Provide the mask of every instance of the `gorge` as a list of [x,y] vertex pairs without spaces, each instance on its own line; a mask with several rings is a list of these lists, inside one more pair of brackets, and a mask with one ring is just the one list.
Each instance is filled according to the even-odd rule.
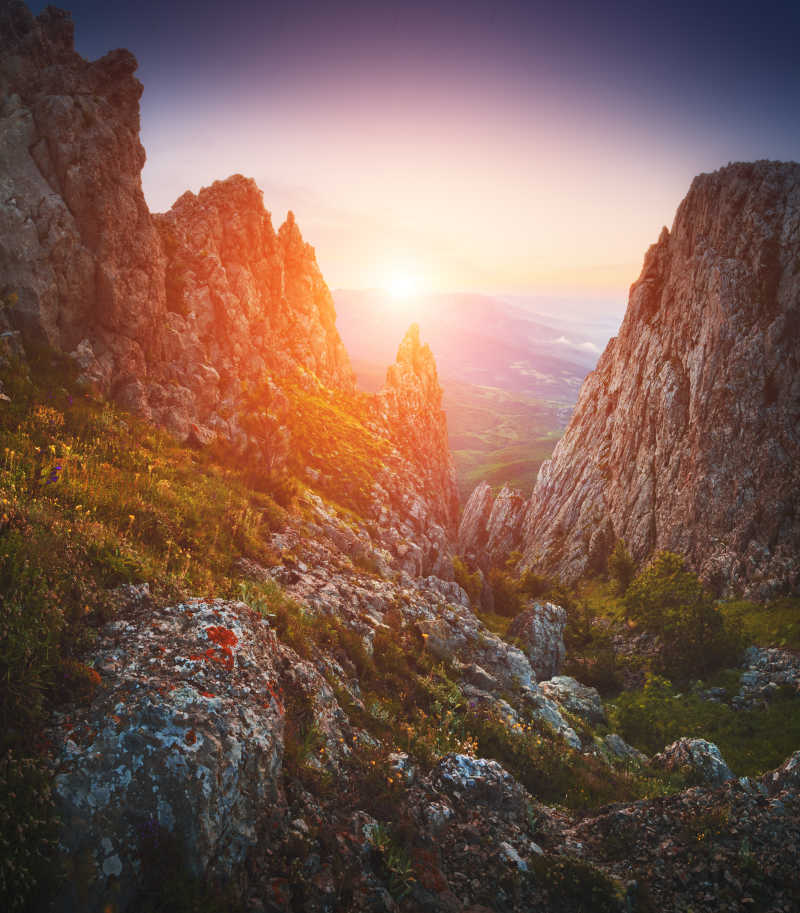
[[[669,229],[647,253],[621,330],[583,385],[571,423],[530,493],[479,485],[461,511],[435,358],[418,326],[408,328],[378,393],[358,391],[327,285],[291,211],[276,232],[255,182],[238,174],[180,197],[167,213],[150,214],[142,194],[137,61],[123,50],[89,63],[75,52],[70,15],[50,7],[35,17],[20,0],[0,0],[0,496],[0,556],[2,711],[0,894],[9,910],[442,911],[794,910],[798,904],[800,673],[797,622],[800,244],[800,166],[790,163],[735,164],[696,179]],[[729,604],[750,625],[743,635],[725,627],[736,660],[706,679],[664,680],[664,631],[652,632],[608,579],[610,559],[621,540],[631,552],[630,593],[648,595],[648,561],[665,549],[678,554],[681,599],[722,623],[718,594],[786,602]]]

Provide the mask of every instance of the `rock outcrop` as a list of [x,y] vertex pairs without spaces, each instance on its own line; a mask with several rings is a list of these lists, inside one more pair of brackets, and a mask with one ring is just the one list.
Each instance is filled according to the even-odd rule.
[[507,637],[521,643],[538,679],[549,679],[559,674],[566,656],[566,650],[563,638],[567,620],[566,609],[551,602],[539,603],[535,602],[515,617],[508,628]]
[[142,860],[174,841],[174,851],[194,875],[224,881],[239,871],[249,849],[279,830],[285,805],[281,781],[284,709],[279,683],[278,640],[261,617],[242,604],[198,600],[156,611],[149,604],[108,625],[95,649],[94,663],[102,682],[90,707],[59,715],[50,736],[57,758],[55,790],[62,822],[61,849],[74,864],[70,890],[60,895],[59,910],[104,909],[112,898],[116,909],[125,909],[149,879]]
[[50,6],[36,19],[22,2],[0,3],[0,278],[0,296],[9,325],[69,353],[89,334],[100,361],[116,379],[146,375],[146,356],[158,359],[161,350],[158,330],[165,311],[165,257],[142,193],[140,175],[146,157],[139,140],[139,99],[143,88],[133,75],[138,63],[130,52],[116,49],[92,64],[73,51],[73,26],[68,14]]
[[528,501],[520,492],[506,484],[495,498],[487,482],[482,482],[473,491],[465,506],[458,532],[458,551],[484,571],[502,563],[520,543],[523,523],[528,507]]
[[385,386],[378,395],[378,409],[386,425],[395,431],[393,436],[406,456],[412,460],[419,472],[423,489],[428,493],[427,499],[434,503],[436,512],[449,530],[454,531],[459,509],[454,463],[449,448],[445,413],[442,408],[442,392],[433,355],[428,345],[421,343],[419,326],[413,323],[399,346],[396,362],[388,368]]
[[[304,241],[292,213],[276,232],[255,183],[239,174],[179,198],[168,213],[151,216],[143,198],[140,175],[145,158],[139,139],[140,84],[134,77],[135,57],[120,50],[90,64],[74,51],[70,16],[51,8],[35,18],[22,3],[6,0],[0,7],[0,313],[0,330],[72,355],[87,382],[128,409],[167,428],[178,440],[204,446],[218,439],[265,467],[266,475],[282,468],[292,451],[302,464],[291,423],[304,421],[302,410],[287,395],[289,385],[299,386],[310,399],[354,396],[354,375],[336,327],[334,305],[311,246]],[[365,407],[354,399],[337,401],[334,407],[361,423],[366,410],[375,453],[386,443],[391,453],[367,468],[374,484],[370,511],[385,533],[386,544],[408,573],[452,577],[449,541],[455,534],[458,499],[434,357],[412,326],[388,372],[385,390]],[[336,475],[335,460],[325,453],[327,475]],[[309,483],[322,471],[311,466]]]
[[145,203],[140,175],[146,156],[139,140],[139,101],[143,86],[132,76],[138,64],[131,53],[119,49],[90,64],[74,51],[72,22],[67,14],[50,7],[36,19],[23,3],[11,1],[0,8],[0,88],[2,97],[0,141],[0,293],[6,325],[75,357],[85,376],[103,394],[168,427],[179,439],[187,439],[193,424],[212,429],[204,438],[235,437],[237,414],[243,411],[242,386],[262,379],[267,371],[282,375],[300,365],[327,385],[352,391],[355,378],[336,328],[333,301],[316,263],[313,248],[304,242],[292,214],[276,233],[255,182],[236,175],[197,194],[186,192],[166,215],[152,217]]
[[666,229],[647,253],[640,278],[631,288],[628,310],[618,336],[609,343],[595,371],[585,380],[572,420],[549,462],[542,465],[525,521],[523,537],[526,561],[569,580],[603,564],[615,540],[623,538],[638,562],[660,548],[680,552],[709,583],[723,589],[762,594],[800,585],[797,555],[800,542],[800,271],[800,164],[759,162],[733,165],[696,178],[678,210],[671,232]]
[[651,764],[655,767],[671,771],[687,770],[692,778],[705,785],[718,786],[731,779],[734,775],[723,758],[719,749],[715,744],[699,738],[682,738],[666,746],[663,751],[652,758]]

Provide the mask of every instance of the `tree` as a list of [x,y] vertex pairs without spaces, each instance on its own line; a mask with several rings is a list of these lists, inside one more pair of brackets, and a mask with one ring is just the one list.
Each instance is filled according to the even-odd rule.
[[636,573],[636,567],[634,561],[627,548],[625,541],[620,539],[616,543],[608,559],[608,570],[614,591],[617,596],[624,597]]
[[724,618],[715,605],[714,598],[703,586],[697,575],[687,569],[683,557],[667,551],[657,553],[649,565],[632,581],[624,597],[624,606],[629,617],[660,637],[663,643],[661,659],[664,672],[672,679],[682,681],[705,676],[714,669],[737,661],[742,641],[737,631],[726,626]]

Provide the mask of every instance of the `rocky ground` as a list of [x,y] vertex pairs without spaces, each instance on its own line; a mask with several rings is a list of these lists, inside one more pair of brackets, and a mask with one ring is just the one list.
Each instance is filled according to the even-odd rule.
[[[63,844],[76,864],[72,893],[63,893],[56,909],[102,909],[110,897],[120,910],[144,904],[154,874],[142,869],[150,843],[177,844],[194,872],[239,893],[247,910],[272,912],[346,910],[510,911],[515,910],[793,910],[800,900],[794,871],[800,826],[797,786],[798,756],[762,780],[735,779],[713,744],[682,739],[650,762],[607,729],[605,711],[597,692],[563,675],[537,681],[537,666],[557,672],[563,654],[564,611],[543,605],[528,610],[538,621],[525,650],[510,644],[481,625],[459,585],[436,578],[362,571],[351,557],[387,561],[367,530],[311,494],[304,515],[272,539],[282,561],[270,570],[246,562],[253,606],[210,599],[159,608],[142,588],[127,591],[127,604],[88,657],[102,682],[91,707],[62,712],[49,732],[56,758],[58,797],[65,814]],[[422,738],[406,736],[392,694],[379,697],[368,664],[386,651],[387,641],[448,667],[453,714],[434,722],[453,724],[459,704],[499,721],[511,737],[529,730],[568,756],[587,758],[607,771],[662,769],[702,784],[662,797],[585,809],[543,802],[498,762],[476,754],[477,741],[455,725],[425,752]],[[311,624],[308,640],[285,628],[281,605],[258,602],[259,582],[269,590],[275,580]]]

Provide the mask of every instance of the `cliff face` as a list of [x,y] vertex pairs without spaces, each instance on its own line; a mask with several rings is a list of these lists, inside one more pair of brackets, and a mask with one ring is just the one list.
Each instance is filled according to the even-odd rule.
[[[294,435],[322,399],[343,412],[346,422],[362,420],[352,369],[336,327],[334,305],[311,246],[304,241],[292,213],[276,232],[255,182],[238,174],[195,193],[185,192],[166,214],[150,215],[142,193],[140,174],[146,156],[139,140],[140,83],[133,76],[137,61],[128,51],[115,51],[90,64],[74,51],[72,24],[67,13],[50,8],[35,18],[22,2],[0,0],[0,327],[12,344],[16,336],[43,342],[74,357],[86,381],[127,408],[169,429],[176,438],[205,444],[218,438],[274,468],[290,453],[301,466],[307,457]],[[415,331],[404,339],[384,392],[368,408],[375,442],[361,442],[369,453],[387,445],[393,456],[388,467],[376,460],[365,469],[376,481],[370,510],[381,523],[391,548],[408,535],[421,537],[402,564],[411,573],[447,572],[448,537],[454,530],[458,499],[433,355]],[[316,471],[335,479],[341,468],[335,453],[324,453]],[[299,384],[306,396],[290,397]]]
[[323,384],[351,392],[355,379],[336,327],[332,299],[317,265],[313,248],[304,242],[292,214],[276,233],[255,181],[236,175],[193,194],[187,191],[166,214],[154,216],[167,258],[166,276],[165,361],[157,370],[160,388],[154,388],[155,398],[137,384],[128,394],[133,406],[140,395],[145,399],[140,408],[153,407],[156,417],[179,435],[187,435],[190,421],[209,427],[214,432],[229,437],[231,413],[235,414],[243,383],[252,385],[266,374],[284,376],[298,366],[316,375]]
[[142,194],[140,173],[146,157],[139,140],[139,100],[143,86],[133,77],[137,61],[128,51],[114,51],[94,63],[85,62],[73,49],[73,27],[68,15],[51,7],[35,19],[23,3],[7,2],[0,6],[2,125],[0,132],[0,274],[8,324],[76,356],[85,374],[103,392],[168,425],[179,438],[187,436],[190,422],[220,426],[215,408],[232,397],[232,388],[269,370],[285,372],[299,363],[326,384],[352,390],[353,374],[336,328],[332,300],[316,263],[313,248],[304,243],[292,215],[276,234],[255,183],[237,176],[195,194],[185,193],[167,215],[151,217]]
[[522,526],[529,504],[520,492],[506,484],[494,498],[488,482],[482,482],[473,491],[465,506],[458,531],[458,551],[485,572],[492,566],[502,565],[511,551],[519,547]]
[[156,353],[158,319],[164,309],[164,257],[141,190],[140,172],[146,158],[139,140],[139,100],[143,86],[132,76],[137,64],[132,54],[119,49],[90,64],[73,50],[73,26],[67,14],[50,7],[35,19],[23,3],[6,1],[0,4],[0,278],[0,291],[12,324],[44,337],[52,346],[72,352],[91,326],[93,340],[116,372],[145,372],[144,348]]
[[638,560],[663,547],[684,554],[699,572],[719,587],[756,592],[798,586],[797,546],[800,541],[800,227],[800,164],[762,162],[734,165],[696,178],[676,215],[672,231],[665,229],[646,255],[641,276],[631,289],[628,310],[618,337],[610,342],[595,371],[585,381],[572,419],[552,458],[540,471],[525,520],[523,535],[526,559],[570,579],[603,562],[615,539],[623,538]]

